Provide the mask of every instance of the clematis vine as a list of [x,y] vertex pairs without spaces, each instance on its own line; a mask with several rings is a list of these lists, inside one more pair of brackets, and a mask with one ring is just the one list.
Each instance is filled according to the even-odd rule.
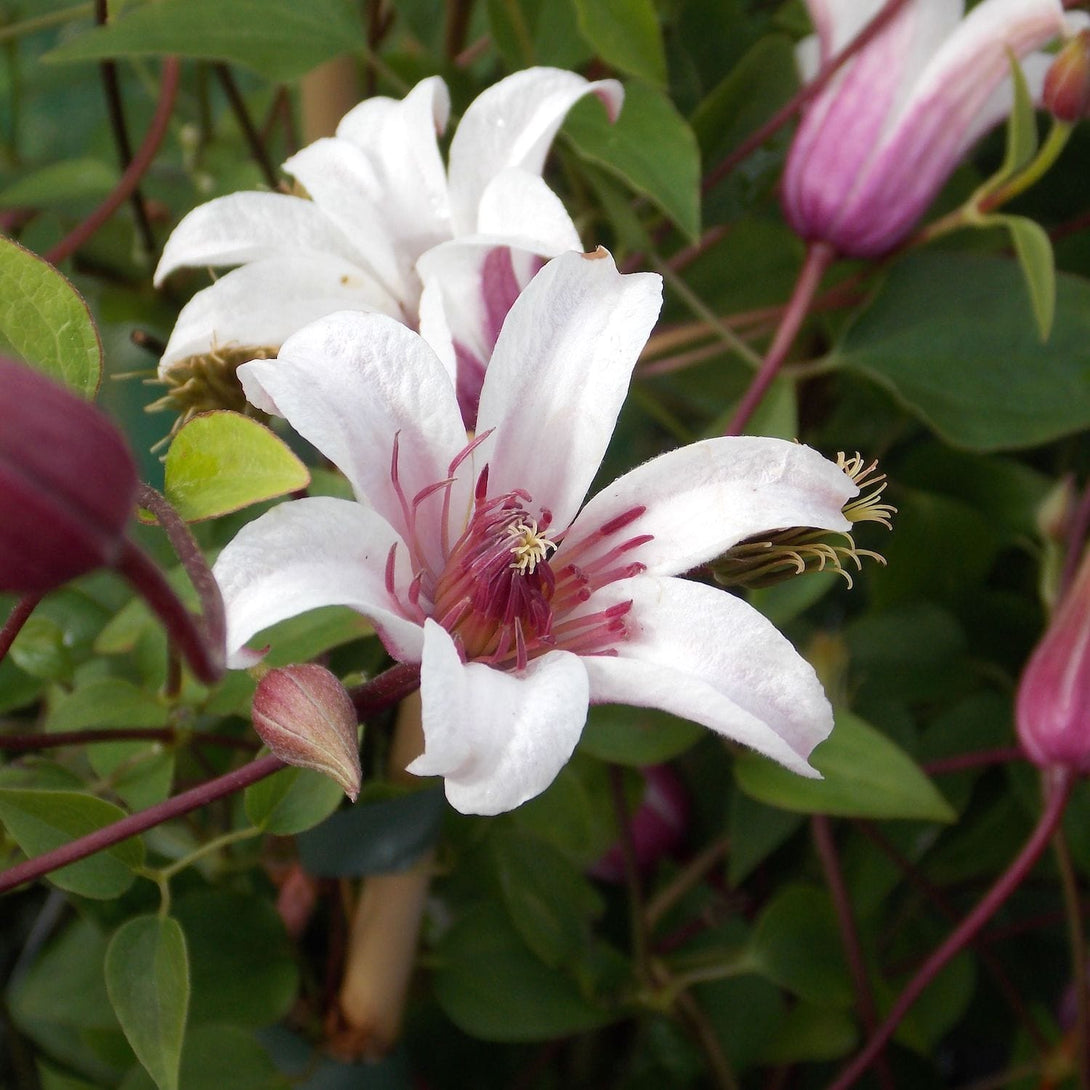
[[385,313],[424,333],[437,347],[455,383],[471,426],[485,366],[510,303],[548,257],[581,247],[578,234],[561,202],[540,176],[554,134],[573,104],[588,93],[598,96],[613,119],[619,111],[624,91],[615,80],[589,82],[573,72],[533,67],[492,85],[470,104],[454,134],[445,167],[436,138],[445,129],[450,109],[449,92],[439,76],[422,80],[401,101],[379,96],[364,100],[340,121],[334,137],[320,139],[285,161],[284,170],[295,179],[301,193],[241,192],[212,200],[184,216],[168,240],[155,275],[156,284],[183,266],[238,266],[195,295],[182,310],[159,363],[159,377],[172,388],[164,403],[190,413],[242,400],[232,379],[235,365],[258,356],[272,356],[288,336],[319,316],[347,309]]
[[678,577],[761,530],[806,525],[842,532],[850,526],[841,509],[859,490],[844,470],[806,446],[753,436],[712,439],[675,450],[636,468],[580,506],[608,445],[635,362],[661,307],[661,280],[656,274],[621,275],[605,250],[594,254],[565,254],[548,263],[515,301],[501,329],[484,378],[476,436],[468,441],[453,382],[425,340],[387,316],[347,311],[325,317],[286,339],[276,360],[249,362],[238,369],[247,397],[262,411],[279,414],[346,474],[358,501],[316,497],[285,502],[246,526],[222,552],[214,569],[225,599],[233,664],[253,662],[246,641],[270,624],[321,605],[343,604],[368,615],[393,657],[420,665],[425,749],[408,771],[444,777],[447,798],[460,811],[488,814],[509,810],[548,787],[578,742],[590,701],[658,707],[696,721],[810,776],[809,753],[832,729],[832,713],[813,670],[764,616],[728,592]]
[[[782,184],[782,204],[791,227],[807,241],[828,243],[842,256],[875,257],[888,252],[904,241],[970,146],[1011,111],[1010,57],[1020,60],[1031,94],[1039,103],[1050,56],[1034,51],[1084,24],[1065,14],[1060,0],[984,0],[963,17],[963,0],[910,0],[873,40],[848,60],[830,83],[808,103],[789,153]],[[817,35],[800,46],[800,65],[809,77],[836,54],[878,13],[883,0],[806,0]]]

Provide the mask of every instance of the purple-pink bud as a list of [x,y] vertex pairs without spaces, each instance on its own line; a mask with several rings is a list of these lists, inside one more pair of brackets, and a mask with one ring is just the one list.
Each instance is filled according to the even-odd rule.
[[0,593],[42,594],[89,570],[114,563],[122,548],[125,526],[134,508],[138,479],[134,462],[123,435],[99,409],[23,364],[0,357]]
[[1062,600],[1044,636],[1030,657],[1019,684],[1016,705],[1016,725],[1020,743],[1032,761],[1042,767],[1060,767],[1083,773],[1090,772],[1090,555],[1088,551],[1071,586]]
[[[684,834],[689,814],[689,801],[681,781],[669,765],[654,765],[639,770],[645,781],[644,793],[639,805],[630,818],[630,829],[637,865],[641,871],[646,870],[678,847]],[[609,882],[620,882],[624,880],[624,855],[621,843],[617,842],[587,871],[592,877]]]
[[1045,77],[1042,99],[1043,106],[1060,121],[1073,123],[1086,116],[1090,107],[1090,30],[1083,30],[1070,39],[1054,60]]
[[350,698],[340,681],[329,671],[315,664],[300,664],[270,670],[259,682],[252,704],[252,720],[256,731],[274,755],[291,765],[317,770],[333,778],[354,802],[358,796],[362,778],[357,739],[357,715]]

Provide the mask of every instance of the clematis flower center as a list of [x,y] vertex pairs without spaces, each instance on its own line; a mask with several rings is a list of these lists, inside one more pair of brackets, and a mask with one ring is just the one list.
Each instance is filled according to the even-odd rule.
[[[581,655],[611,655],[628,634],[626,618],[633,604],[627,600],[595,612],[583,612],[581,608],[601,586],[642,573],[646,565],[632,559],[632,552],[651,539],[649,534],[626,536],[624,531],[646,511],[639,505],[584,535],[576,545],[563,545],[567,529],[551,533],[552,514],[546,507],[531,515],[532,495],[520,489],[489,497],[487,465],[478,477],[470,513],[457,540],[450,544],[444,535],[442,568],[436,572],[424,559],[417,516],[422,503],[450,501],[450,485],[470,453],[487,437],[487,432],[474,438],[449,466],[449,477],[423,490],[410,501],[401,490],[396,440],[391,467],[392,481],[401,500],[409,531],[407,542],[414,571],[405,614],[433,618],[452,635],[465,661],[477,661],[500,667],[522,669],[532,659],[551,650],[566,650]],[[394,596],[394,546],[387,563],[387,587]]]

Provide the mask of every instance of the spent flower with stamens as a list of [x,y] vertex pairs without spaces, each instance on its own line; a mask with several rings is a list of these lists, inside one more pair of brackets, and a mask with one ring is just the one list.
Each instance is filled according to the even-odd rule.
[[296,180],[298,193],[243,192],[217,198],[189,212],[169,237],[155,275],[157,284],[179,267],[238,266],[195,295],[181,312],[159,364],[159,376],[171,389],[163,403],[185,409],[218,395],[219,381],[234,382],[233,367],[206,390],[194,389],[218,358],[228,364],[262,355],[252,348],[278,348],[289,335],[320,316],[347,309],[386,313],[425,334],[456,382],[467,425],[472,427],[485,366],[509,306],[547,258],[581,246],[578,234],[562,203],[540,176],[549,146],[570,107],[586,94],[597,96],[615,119],[624,95],[616,80],[588,81],[573,72],[541,67],[518,72],[488,88],[467,107],[451,141],[447,165],[437,144],[450,112],[449,92],[440,77],[425,78],[401,100],[377,96],[361,102],[340,121],[334,137],[317,140],[288,159],[283,169]]
[[289,338],[276,361],[253,361],[239,370],[247,395],[259,409],[280,414],[346,474],[360,502],[318,497],[285,502],[247,525],[222,552],[214,569],[226,599],[230,649],[237,665],[253,660],[243,646],[256,632],[281,619],[327,603],[347,605],[367,614],[393,657],[420,665],[425,751],[408,770],[443,777],[449,801],[465,812],[494,813],[514,807],[546,788],[574,750],[591,701],[654,706],[694,720],[810,776],[807,756],[832,728],[832,713],[812,669],[758,611],[726,592],[677,577],[766,527],[807,525],[843,532],[850,524],[841,511],[858,489],[839,467],[803,445],[751,437],[718,438],[669,452],[626,474],[582,504],[609,441],[636,360],[661,306],[661,280],[653,274],[620,275],[608,253],[566,254],[547,264],[516,301],[504,324],[484,378],[477,432],[468,442],[453,383],[424,340],[386,316],[343,313],[324,318]]

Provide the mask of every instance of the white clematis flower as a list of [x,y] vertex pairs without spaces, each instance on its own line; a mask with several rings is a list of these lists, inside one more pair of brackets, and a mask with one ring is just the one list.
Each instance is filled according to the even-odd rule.
[[468,443],[454,387],[435,354],[420,337],[386,316],[338,312],[289,337],[276,360],[248,362],[238,370],[248,398],[263,411],[279,413],[347,475],[359,502],[318,497],[285,502],[243,528],[214,565],[227,607],[229,652],[237,665],[248,661],[244,645],[259,629],[314,607],[342,603],[367,615],[396,659],[420,663],[425,751],[408,770],[444,777],[448,800],[462,812],[490,814],[511,809],[545,789],[573,753],[591,701],[651,706],[686,716],[810,776],[809,753],[832,729],[832,713],[813,670],[763,616],[730,593],[676,577],[760,531],[800,525],[847,530],[842,507],[858,490],[842,470],[810,448],[780,440],[743,437],[711,439],[663,455],[631,471],[582,505],[608,444],[636,361],[661,306],[661,280],[656,274],[621,275],[607,252],[566,254],[548,263],[512,305],[483,380],[477,436]]
[[[156,283],[183,266],[239,266],[193,297],[180,314],[158,367],[165,380],[187,361],[235,346],[274,351],[289,335],[316,318],[343,309],[384,312],[416,329],[426,312],[425,335],[434,334],[450,374],[456,378],[471,425],[484,368],[509,303],[548,257],[582,247],[574,226],[558,198],[541,179],[544,158],[570,106],[587,94],[595,94],[615,118],[624,94],[616,80],[590,82],[574,73],[548,67],[520,71],[485,90],[467,109],[453,137],[445,167],[436,138],[446,127],[450,106],[448,90],[440,77],[425,78],[402,101],[378,96],[363,101],[341,120],[334,137],[317,140],[283,164],[310,198],[271,192],[241,192],[212,200],[188,213],[169,237],[155,275]],[[437,246],[443,251],[427,266],[418,268],[418,259]],[[444,276],[442,288],[428,286],[433,276]]]

